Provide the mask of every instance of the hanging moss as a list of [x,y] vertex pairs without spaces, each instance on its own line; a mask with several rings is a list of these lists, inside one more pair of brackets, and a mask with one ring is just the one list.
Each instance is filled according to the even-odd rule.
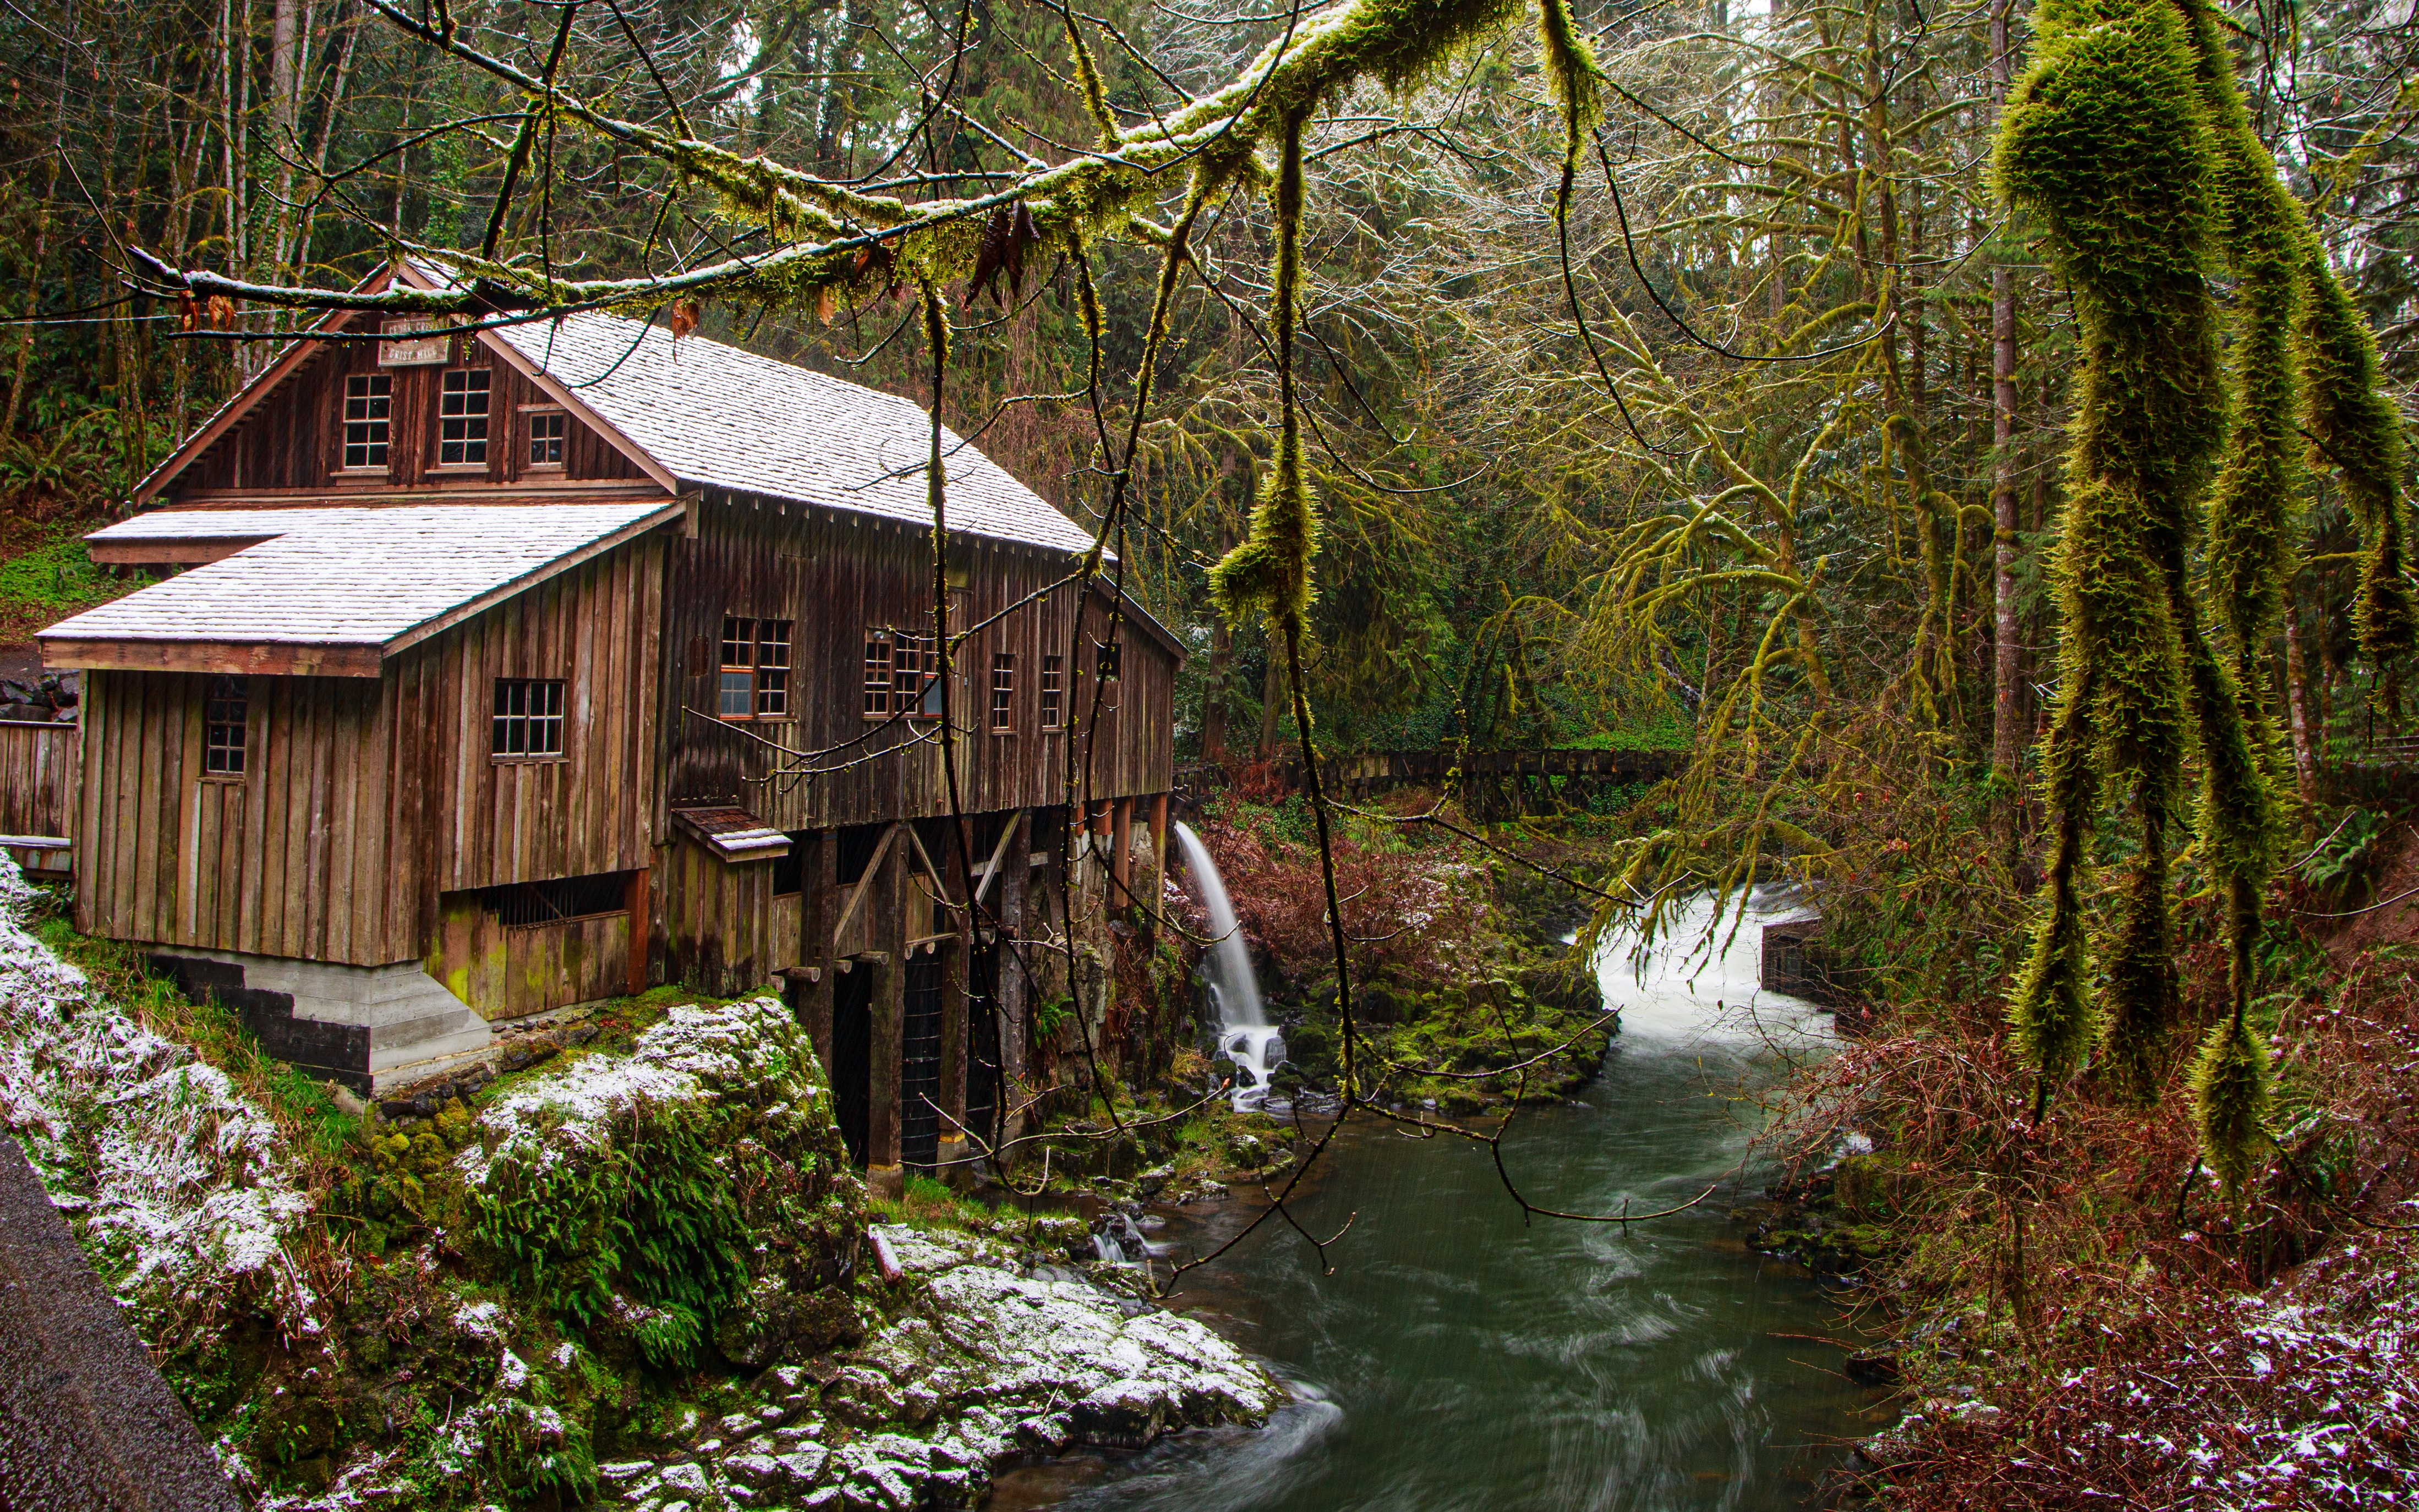
[[1312,565],[1319,532],[1315,503],[1308,484],[1292,357],[1299,292],[1302,178],[1302,136],[1304,120],[1300,116],[1286,124],[1275,199],[1276,249],[1272,274],[1271,316],[1279,378],[1280,431],[1272,475],[1253,513],[1246,538],[1211,569],[1209,584],[1219,610],[1232,621],[1256,612],[1275,626],[1299,632],[1306,621],[1313,591]]
[[[2044,220],[2082,321],[2088,358],[2068,465],[2069,500],[2053,572],[2066,627],[2061,651],[2062,704],[2046,760],[2054,838],[2046,907],[2011,1009],[2014,1025],[2042,1078],[2042,1099],[2080,1066],[2095,1019],[2111,1036],[2119,1068],[2147,1067],[2176,1011],[2164,856],[2191,727],[2177,607],[2193,516],[2224,428],[2215,316],[2203,270],[2211,235],[2209,134],[2193,88],[2193,53],[2182,16],[2168,0],[2048,0],[2038,12],[2038,51],[2004,120],[1995,170],[2003,193]],[[2143,856],[2120,917],[2097,1011],[2082,1004],[2088,969],[2080,908],[2092,824],[2103,773],[2132,798]]]
[[[2319,256],[2305,219],[2250,126],[2216,14],[2205,0],[2046,0],[2038,14],[2038,50],[2003,122],[1996,168],[2001,192],[2040,214],[2073,295],[2087,353],[2055,579],[2067,626],[2061,649],[2062,702],[2045,764],[2053,838],[2048,887],[2011,1011],[2021,1043],[2041,1075],[2041,1103],[2083,1063],[2094,1022],[2104,1036],[2109,1080],[2140,1101],[2154,1098],[2179,1007],[2165,844],[2187,747],[2200,757],[2199,846],[2224,904],[2231,1008],[2203,1050],[2193,1080],[2208,1161],[2234,1187],[2255,1167],[2269,1093],[2267,1058],[2246,1019],[2261,898],[2274,861],[2276,737],[2257,695],[2260,661],[2289,573],[2303,459],[2295,424],[2305,388],[2309,428],[2344,476],[2369,541],[2361,608],[2364,645],[2381,657],[2410,646],[2413,600],[2403,563],[2398,429],[2376,385],[2375,347]],[[2130,800],[2141,852],[2103,944],[2102,1000],[2087,1009],[2082,987],[2092,966],[2080,920],[2089,841],[2104,778]],[[2206,274],[2222,261],[2236,285],[2228,392]],[[2205,497],[2208,625],[2191,571],[2196,504]]]
[[2353,618],[2364,653],[2380,665],[2419,648],[2419,609],[2411,582],[2404,502],[2400,495],[2403,435],[2394,407],[2381,391],[2375,340],[2315,244],[2307,253],[2308,306],[2304,333],[2308,427],[2316,451],[2336,471],[2350,509],[2365,540]]
[[2238,1194],[2257,1169],[2257,1157],[2266,1138],[2266,1121],[2271,1101],[2271,1072],[2267,1048],[2256,1029],[2240,1018],[2227,1018],[2213,1027],[2196,1062],[2192,1078],[2205,1158],[2230,1193]]

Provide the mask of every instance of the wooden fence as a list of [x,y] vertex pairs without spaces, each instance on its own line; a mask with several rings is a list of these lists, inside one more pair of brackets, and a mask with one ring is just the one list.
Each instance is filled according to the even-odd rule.
[[0,721],[0,842],[31,879],[58,878],[70,873],[77,807],[80,728],[77,724]]

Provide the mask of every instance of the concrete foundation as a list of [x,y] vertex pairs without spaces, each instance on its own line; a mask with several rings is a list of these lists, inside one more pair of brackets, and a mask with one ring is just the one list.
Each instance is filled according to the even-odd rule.
[[417,961],[376,966],[361,966],[182,948],[148,956],[155,968],[175,978],[190,997],[213,996],[234,1010],[270,1053],[365,1095],[439,1072],[487,1051],[493,1036],[487,1022],[424,971]]

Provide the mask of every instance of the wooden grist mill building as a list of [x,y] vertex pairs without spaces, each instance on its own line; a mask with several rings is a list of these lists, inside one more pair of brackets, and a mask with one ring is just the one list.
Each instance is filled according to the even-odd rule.
[[461,333],[348,312],[288,348],[139,487],[132,516],[88,537],[95,560],[169,569],[166,579],[42,632],[45,664],[85,673],[72,854],[78,928],[145,946],[161,966],[238,1008],[271,1051],[365,1091],[418,1079],[485,1050],[496,1025],[674,981],[719,996],[778,987],[809,1023],[832,1075],[844,1134],[879,1180],[951,1156],[961,1123],[978,1131],[1025,1068],[1035,995],[1071,992],[1047,946],[1101,932],[1105,909],[1159,894],[1179,643],[1130,601],[1075,572],[1087,532],[954,436],[948,448],[949,710],[963,843],[946,816],[926,413],[915,404],[709,341],[598,314]]

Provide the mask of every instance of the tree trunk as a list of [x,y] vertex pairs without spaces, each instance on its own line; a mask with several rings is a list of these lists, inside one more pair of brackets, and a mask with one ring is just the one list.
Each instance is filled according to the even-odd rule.
[[2299,606],[2288,594],[2285,620],[2287,695],[2290,731],[2305,841],[2311,837],[2317,795],[2317,774],[2307,710],[2306,666],[2302,643]]
[[[2022,627],[2016,579],[2018,558],[2014,440],[2017,399],[2013,270],[2002,264],[1992,270],[1993,388],[1994,397],[1993,509],[1995,525],[1994,774],[2004,786],[1998,804],[2002,842],[2011,860],[2019,844],[2020,780],[2026,729],[2022,684]],[[2009,0],[1993,0],[1990,16],[1995,102],[2003,109],[2011,70],[2008,33]]]
[[1276,756],[1279,721],[1290,697],[1285,671],[1279,653],[1281,649],[1271,636],[1266,675],[1264,679],[1261,723],[1256,755],[1264,761]]
[[1203,701],[1201,760],[1209,764],[1223,764],[1226,758],[1226,684],[1232,658],[1231,628],[1223,617],[1213,619]]

